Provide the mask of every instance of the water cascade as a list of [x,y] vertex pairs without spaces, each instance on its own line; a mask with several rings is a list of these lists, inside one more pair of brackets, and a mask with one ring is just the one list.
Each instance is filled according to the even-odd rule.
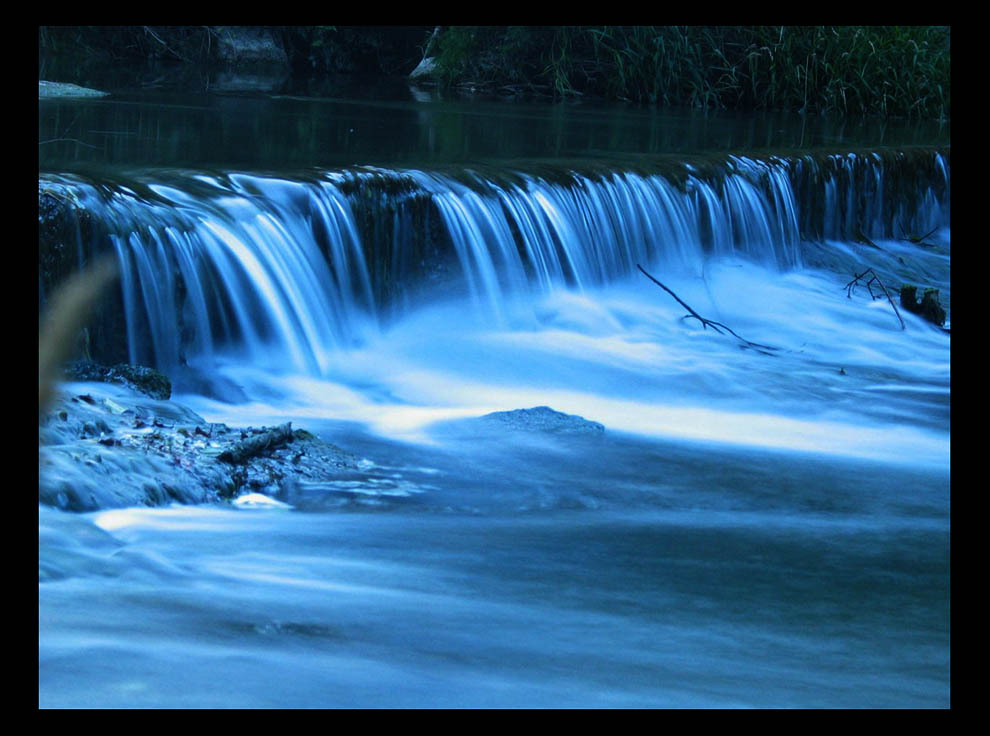
[[276,354],[278,364],[315,375],[324,374],[330,354],[341,346],[357,344],[432,284],[468,295],[477,312],[497,324],[504,318],[506,300],[515,296],[591,288],[629,276],[640,262],[666,271],[699,271],[708,258],[741,257],[776,270],[801,266],[802,240],[843,240],[920,234],[949,222],[949,163],[947,151],[913,150],[881,153],[659,160],[612,171],[590,164],[444,170],[356,168],[308,174],[292,179],[233,173],[159,172],[113,182],[70,176],[43,176],[42,186],[60,189],[93,224],[72,250],[78,257],[112,248],[122,269],[121,294],[129,361],[168,369],[194,358],[208,360],[217,350],[233,350],[261,362]]
[[[903,326],[877,286],[845,287],[855,273],[874,268],[894,294],[903,283],[934,290],[950,309],[950,161],[948,148],[903,148],[713,156],[595,157],[463,165],[431,160],[319,169],[143,168],[70,166],[42,176],[41,301],[68,274],[101,253],[116,258],[122,277],[88,330],[94,362],[154,365],[173,381],[170,401],[157,401],[116,384],[67,382],[57,412],[43,419],[39,493],[39,704],[43,707],[948,707],[950,699],[950,332],[903,310]],[[640,264],[702,316],[728,326],[745,340],[707,329],[636,269]],[[353,118],[355,136],[387,115]]]

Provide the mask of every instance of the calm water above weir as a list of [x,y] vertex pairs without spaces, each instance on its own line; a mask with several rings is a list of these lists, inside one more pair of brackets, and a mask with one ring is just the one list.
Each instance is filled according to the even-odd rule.
[[[70,197],[103,226],[78,252],[111,251],[122,267],[120,311],[130,360],[155,364],[176,377],[175,401],[231,427],[292,422],[366,459],[378,479],[304,488],[288,510],[223,506],[109,509],[80,515],[39,507],[39,703],[43,707],[945,707],[949,705],[950,339],[947,333],[904,311],[905,330],[887,301],[844,286],[869,266],[896,288],[902,281],[937,288],[946,307],[951,297],[948,126],[886,126],[769,116],[742,118],[595,106],[436,101],[422,91],[384,102],[363,97],[308,99],[304,89],[263,96],[130,92],[99,101],[40,101],[40,183]],[[473,416],[543,405],[604,424],[604,433],[575,434],[479,429]],[[731,327],[751,344],[703,327],[635,268],[640,263],[701,315]],[[889,152],[932,148],[910,162]],[[929,248],[901,239],[930,231]]]
[[363,89],[356,85],[344,90],[354,96],[309,97],[310,89],[258,95],[227,93],[153,93],[139,89],[121,90],[108,99],[39,101],[39,157],[42,171],[64,171],[82,166],[141,167],[145,166],[284,171],[357,165],[426,167],[432,165],[512,159],[600,159],[610,162],[636,161],[641,156],[714,152],[783,151],[846,147],[948,145],[949,122],[855,121],[788,114],[747,115],[686,110],[666,111],[599,104],[442,100],[434,92],[378,85]]

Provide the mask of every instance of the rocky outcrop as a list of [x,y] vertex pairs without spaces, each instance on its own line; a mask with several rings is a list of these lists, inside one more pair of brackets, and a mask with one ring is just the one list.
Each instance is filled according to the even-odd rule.
[[913,285],[902,285],[900,293],[900,301],[902,306],[906,311],[917,314],[938,327],[943,327],[947,318],[947,312],[942,306],[939,299],[939,290],[930,288],[925,289],[921,301],[917,300],[917,287]]
[[409,79],[419,82],[426,81],[434,81],[437,73],[436,68],[436,59],[433,57],[428,57],[423,59],[409,75]]
[[214,28],[216,38],[218,42],[217,57],[221,64],[230,67],[244,68],[273,67],[287,68],[289,63],[287,55],[281,44],[274,38],[270,29],[262,27],[227,26]]
[[436,51],[437,43],[442,30],[442,26],[437,26],[432,33],[430,38],[427,43],[422,60],[410,74],[409,79],[415,82],[434,82],[438,74],[436,57],[430,53]]
[[89,213],[79,205],[73,193],[66,187],[53,182],[39,180],[38,216],[39,220],[39,275],[44,299],[46,290],[65,279],[68,275],[79,268],[82,245],[92,227],[92,219]]
[[359,482],[368,464],[362,465],[358,458],[304,430],[292,429],[291,423],[277,427],[237,428],[210,422],[176,402],[153,399],[126,386],[109,383],[65,383],[51,410],[41,418],[39,430],[39,502],[68,511],[90,511],[118,507],[232,502],[247,495],[249,501],[260,496],[293,503],[310,487],[320,487],[321,493],[343,479],[348,488]]
[[78,360],[69,363],[64,370],[65,378],[71,381],[93,381],[120,384],[154,399],[167,400],[171,395],[171,382],[167,376],[152,368],[122,363],[111,366],[101,365],[92,361]]
[[108,96],[109,93],[93,89],[87,88],[74,84],[45,81],[39,80],[39,99],[50,98],[98,98]]

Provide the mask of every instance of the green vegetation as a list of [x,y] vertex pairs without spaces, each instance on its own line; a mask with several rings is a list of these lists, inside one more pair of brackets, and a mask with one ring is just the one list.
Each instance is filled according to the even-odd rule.
[[[948,119],[950,110],[950,28],[943,26],[457,26],[439,28],[423,26],[272,26],[266,28],[285,53],[295,76],[356,73],[400,77],[408,75],[427,52],[436,56],[439,81],[444,89],[472,89],[495,93],[539,94],[559,99],[582,96],[657,105],[740,110],[795,110],[823,114],[852,115],[860,114]],[[51,26],[38,29],[42,71],[51,57],[76,56],[82,64],[93,58],[209,66],[216,59],[223,26],[149,26],[109,27]]]
[[83,57],[101,57],[124,61],[166,59],[196,63],[208,58],[215,44],[216,29],[208,26],[40,26],[39,31],[39,48],[43,68],[46,55],[67,54]]
[[631,27],[472,27],[447,27],[439,38],[438,67],[442,84],[498,89],[514,87],[560,96],[587,95],[645,103],[718,109],[791,110],[825,113],[947,118],[949,114],[949,86],[950,36],[948,27],[635,26]]
[[390,76],[407,76],[422,58],[422,48],[434,28],[422,26],[387,26],[375,27],[332,26],[282,27],[277,30],[297,74],[356,73]]
[[[263,26],[286,54],[293,72],[297,76],[348,73],[394,76],[406,76],[421,59],[423,48],[433,28],[424,26]],[[216,63],[225,31],[234,26],[40,26],[39,31],[39,49],[42,74],[54,56],[72,57],[79,64],[105,64],[107,60],[149,64],[157,62],[193,65],[208,67]]]

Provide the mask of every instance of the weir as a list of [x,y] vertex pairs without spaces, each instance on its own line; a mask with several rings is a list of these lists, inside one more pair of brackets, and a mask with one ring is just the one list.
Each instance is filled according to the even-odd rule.
[[[466,295],[479,316],[498,324],[509,298],[591,288],[630,276],[639,262],[664,271],[699,271],[708,258],[740,257],[780,271],[802,267],[802,243],[892,238],[923,234],[950,222],[949,150],[925,148],[805,154],[661,157],[608,167],[596,162],[556,162],[430,170],[359,167],[306,173],[297,176],[158,170],[98,178],[79,175],[43,175],[39,183],[43,230],[39,259],[42,299],[56,281],[100,253],[115,253],[122,276],[92,347],[107,362],[121,360],[165,369],[230,350],[320,376],[335,349],[355,344],[427,295]],[[56,235],[44,229],[46,207],[65,220]]]

